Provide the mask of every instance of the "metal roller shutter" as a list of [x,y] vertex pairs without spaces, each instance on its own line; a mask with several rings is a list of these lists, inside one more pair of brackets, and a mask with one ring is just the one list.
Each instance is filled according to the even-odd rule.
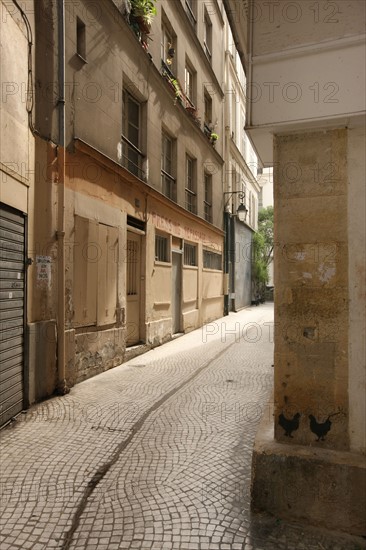
[[24,384],[23,380],[24,364],[24,310],[25,288],[25,219],[23,215],[0,205],[0,335],[0,425],[2,425],[23,409]]

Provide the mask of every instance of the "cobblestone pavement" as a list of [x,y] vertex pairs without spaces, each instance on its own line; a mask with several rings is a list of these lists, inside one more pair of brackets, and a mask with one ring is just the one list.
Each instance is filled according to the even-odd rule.
[[229,316],[153,350],[121,366],[78,385],[67,396],[55,398],[34,407],[1,432],[1,550],[19,549],[104,550],[130,549],[171,550],[352,550],[366,548],[365,542],[361,539],[287,523],[265,515],[252,515],[250,509],[250,470],[252,446],[261,414],[272,414],[267,404],[273,378],[272,306],[264,305]]

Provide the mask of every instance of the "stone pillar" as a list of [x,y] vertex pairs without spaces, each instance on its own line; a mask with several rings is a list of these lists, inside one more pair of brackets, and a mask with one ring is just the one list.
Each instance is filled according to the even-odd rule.
[[348,270],[347,215],[347,129],[277,135],[274,143],[275,259],[275,439],[280,442],[343,450],[349,449],[348,418]]
[[365,368],[363,346],[366,319],[364,312],[364,249],[364,166],[363,156],[365,136],[362,128],[281,134],[274,137],[275,286],[275,361],[274,424],[271,415],[264,415],[257,433],[252,462],[252,506],[254,510],[265,510],[276,516],[291,520],[307,521],[315,525],[363,536],[366,532],[366,510],[365,415]]

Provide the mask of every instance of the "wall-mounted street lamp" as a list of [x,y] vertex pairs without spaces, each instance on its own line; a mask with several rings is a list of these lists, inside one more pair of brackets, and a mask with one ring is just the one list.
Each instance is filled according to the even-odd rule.
[[239,220],[240,221],[245,223],[248,211],[248,210],[245,204],[245,192],[243,191],[235,191],[231,192],[224,192],[224,197],[229,194],[229,196],[225,203],[225,212],[230,200],[233,195],[239,195],[240,204],[239,205],[237,209],[236,214]]

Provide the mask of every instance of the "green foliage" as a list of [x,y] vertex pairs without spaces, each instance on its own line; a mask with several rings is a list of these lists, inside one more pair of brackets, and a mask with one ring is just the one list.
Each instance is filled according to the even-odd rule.
[[273,228],[273,207],[269,206],[259,212],[258,219],[258,231],[254,234],[253,239],[252,273],[252,279],[255,294],[263,294],[265,287],[269,279],[269,272],[268,267],[271,261],[274,241]]
[[143,17],[146,22],[150,24],[152,20],[153,16],[155,16],[157,12],[155,4],[156,0],[131,0],[131,4],[132,12],[133,16],[138,17]]

